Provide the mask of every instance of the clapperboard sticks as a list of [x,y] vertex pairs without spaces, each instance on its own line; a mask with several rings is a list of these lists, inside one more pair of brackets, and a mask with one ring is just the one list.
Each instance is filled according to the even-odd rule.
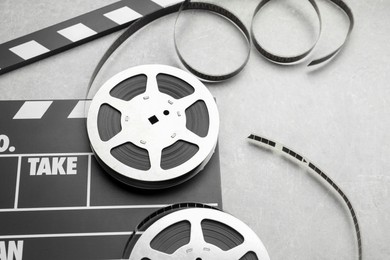
[[43,29],[10,41],[0,44],[0,75],[22,67],[93,40],[124,28],[140,18],[163,8],[182,2],[182,0],[144,0],[140,1],[134,0],[122,0],[107,6]]

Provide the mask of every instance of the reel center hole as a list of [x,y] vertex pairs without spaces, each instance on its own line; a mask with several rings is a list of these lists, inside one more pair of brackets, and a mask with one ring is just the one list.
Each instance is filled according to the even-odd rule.
[[157,117],[154,115],[148,118],[149,121],[152,125],[158,122],[159,121]]

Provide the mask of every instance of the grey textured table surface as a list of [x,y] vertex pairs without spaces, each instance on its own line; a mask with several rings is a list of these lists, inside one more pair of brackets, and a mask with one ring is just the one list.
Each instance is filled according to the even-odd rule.
[[[304,64],[288,67],[271,64],[253,50],[248,64],[242,73],[227,82],[207,85],[218,102],[221,120],[220,145],[223,197],[225,210],[240,218],[255,230],[266,246],[272,259],[357,259],[354,229],[348,211],[337,195],[322,181],[303,169],[276,155],[248,144],[245,139],[251,131],[283,143],[315,162],[339,184],[351,200],[357,211],[363,233],[364,259],[390,259],[390,204],[388,200],[390,191],[390,90],[388,86],[390,47],[390,2],[379,0],[367,1],[348,1],[356,17],[356,26],[346,47],[331,63],[319,70],[309,71]],[[119,33],[115,33],[0,77],[0,100],[84,98],[89,77],[99,58]],[[81,14],[113,2],[108,0],[83,1],[15,0],[0,0],[0,42],[4,42]],[[180,66],[174,51],[172,39],[172,25],[175,16],[170,16],[152,24],[133,37],[115,55],[99,76],[97,85],[122,69],[140,64],[157,63]],[[314,36],[316,28],[315,19],[304,9],[299,9],[297,1],[291,1],[286,5],[276,0],[257,21],[259,30],[272,48],[281,51],[297,51]],[[313,54],[317,56],[335,48],[343,38],[348,22],[341,12],[326,1],[320,0],[319,4],[324,18],[324,34]],[[248,25],[257,0],[233,1],[217,1],[233,11]],[[207,26],[187,31],[196,35],[193,41],[207,52],[210,45],[201,34],[210,35],[214,26],[207,22]],[[230,53],[237,47],[228,28],[219,32],[227,43],[219,46],[220,51]],[[189,50],[190,55],[206,62],[199,53]],[[220,24],[219,18],[206,17],[212,20]],[[277,9],[278,5],[290,7]]]

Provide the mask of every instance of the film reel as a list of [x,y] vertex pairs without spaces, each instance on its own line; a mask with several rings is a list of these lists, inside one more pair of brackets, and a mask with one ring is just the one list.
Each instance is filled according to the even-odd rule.
[[190,203],[183,203],[170,206],[154,213],[143,221],[140,225],[138,231],[143,233],[140,237],[134,236],[131,237],[125,251],[124,258],[132,260],[165,260],[178,259],[183,260],[187,259],[192,260],[228,259],[241,260],[270,260],[268,254],[263,244],[256,234],[244,223],[231,215],[214,208],[202,204]]
[[216,104],[210,92],[200,81],[190,74],[174,67],[162,65],[144,65],[128,69],[117,74],[107,81],[98,91],[92,101],[88,112],[87,123],[87,130],[92,148],[98,160],[108,173],[117,179],[131,186],[142,189],[161,189],[171,187],[187,180],[199,172],[209,160],[214,151],[217,142],[219,127],[219,116]]

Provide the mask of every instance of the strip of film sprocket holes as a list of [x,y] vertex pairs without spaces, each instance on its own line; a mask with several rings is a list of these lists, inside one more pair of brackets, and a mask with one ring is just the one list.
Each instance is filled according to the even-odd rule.
[[95,159],[89,145],[85,123],[84,108],[91,101],[79,100],[47,100],[43,101],[0,101],[0,260],[19,259],[120,259],[128,239],[139,223],[147,216],[159,208],[182,201],[196,201],[222,208],[222,203],[218,149],[203,171],[192,179],[176,188],[154,194],[142,194],[130,189],[104,172]]
[[315,165],[307,159],[294,151],[281,144],[263,137],[256,135],[252,134],[247,138],[253,141],[258,144],[260,144],[275,151],[281,152],[281,153],[286,155],[296,163],[306,168],[311,170],[317,174],[327,182],[341,197],[347,206],[352,218],[355,230],[357,242],[358,250],[358,259],[361,260],[363,257],[363,251],[362,238],[360,227],[355,210],[350,200],[337,184],[326,174]]
[[45,58],[67,50],[126,27],[141,17],[166,7],[182,2],[184,0],[122,0],[107,6],[43,29],[10,41],[0,44],[0,75],[19,68]]

